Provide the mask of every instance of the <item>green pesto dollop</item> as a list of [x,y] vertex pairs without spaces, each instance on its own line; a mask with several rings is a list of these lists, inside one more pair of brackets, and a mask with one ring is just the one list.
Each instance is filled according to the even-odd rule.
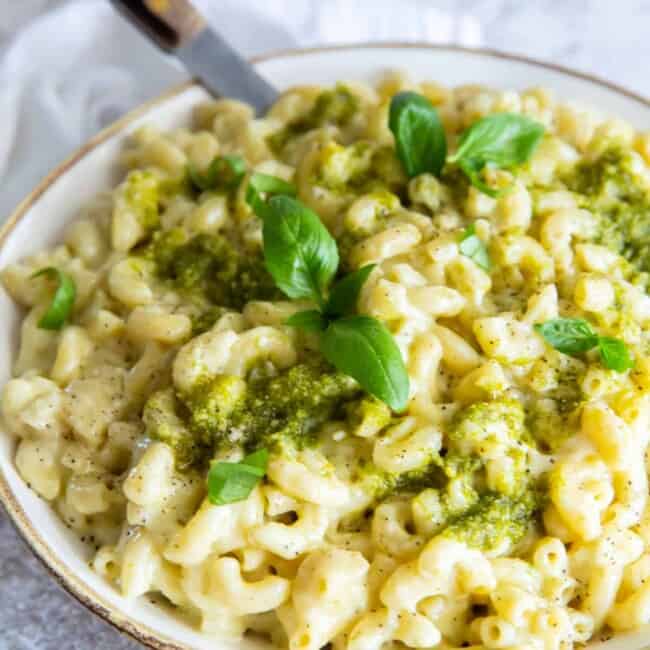
[[142,227],[149,230],[159,226],[159,207],[161,200],[161,180],[154,172],[145,170],[134,170],[128,174],[121,188],[122,198],[126,205],[136,216]]
[[328,125],[343,127],[348,124],[358,109],[358,99],[343,85],[339,84],[332,90],[325,91],[319,94],[314,103],[313,107],[304,115],[294,120],[268,138],[268,143],[273,152],[277,154],[283,149],[290,140],[311,130]]
[[364,488],[372,493],[375,502],[399,495],[413,495],[412,507],[421,519],[428,521],[426,534],[430,536],[443,534],[485,551],[515,545],[523,539],[530,527],[534,525],[543,506],[545,490],[541,483],[532,481],[522,473],[521,480],[513,491],[509,493],[485,489],[484,463],[476,456],[467,456],[451,453],[444,456],[436,456],[431,462],[421,469],[398,474],[383,472],[371,463],[366,463],[355,478]]
[[173,450],[176,467],[182,471],[194,466],[200,465],[212,457],[213,443],[211,437],[204,432],[191,430],[185,423],[181,417],[182,405],[174,393],[173,388],[157,391],[147,401],[143,410],[143,420],[146,429],[146,433],[150,438],[164,442]]
[[460,411],[448,433],[448,437],[455,449],[465,454],[480,453],[485,443],[500,444],[515,444],[525,436],[525,416],[523,406],[518,400],[510,398],[496,400],[477,402]]
[[271,372],[262,366],[253,369],[246,379],[223,375],[203,380],[188,394],[179,396],[183,405],[184,419],[197,438],[210,440],[214,450],[235,445],[251,450],[259,447],[288,449],[301,448],[314,442],[314,435],[323,423],[344,416],[346,405],[359,396],[359,389],[349,377],[322,363],[302,363],[277,373]]
[[644,180],[634,171],[632,151],[621,147],[613,147],[606,150],[596,160],[580,162],[564,180],[568,187],[579,195],[580,204],[595,214],[599,221],[598,232],[595,241],[622,255],[626,259],[644,276],[640,281],[647,285],[648,279],[645,275],[650,271],[650,191]]
[[491,486],[493,490],[506,495],[515,495],[525,488],[529,481],[530,469],[529,465],[530,455],[536,445],[534,438],[526,427],[526,414],[521,402],[512,398],[503,398],[496,400],[476,403],[461,411],[455,419],[448,433],[449,446],[452,451],[461,458],[475,456],[482,463],[488,462],[493,456],[495,451],[509,461],[499,473],[491,477]]
[[352,192],[352,198],[372,192],[386,192],[404,195],[408,180],[392,147],[387,145],[377,146],[369,141],[359,140],[348,146],[342,145],[332,140],[323,146],[320,152],[318,164],[315,169],[313,184],[327,188],[333,194],[344,196]]
[[576,402],[572,405],[568,403],[560,403],[550,399],[539,399],[532,401],[527,415],[527,426],[543,451],[556,451],[579,430],[580,402]]
[[392,473],[380,470],[372,462],[366,462],[358,468],[356,480],[368,488],[378,500],[398,494],[417,494],[424,490],[438,490],[441,510],[445,512],[444,521],[457,510],[445,507],[446,493],[453,481],[457,491],[462,484],[466,496],[474,489],[481,495],[485,490],[485,467],[495,449],[499,448],[499,453],[509,458],[508,470],[491,477],[491,489],[495,492],[512,497],[525,491],[530,483],[529,457],[535,442],[525,426],[526,417],[522,403],[515,399],[503,399],[475,403],[464,409],[453,419],[446,431],[446,446],[438,452],[433,454],[418,468],[402,473]]
[[476,455],[464,456],[451,452],[445,452],[443,456],[441,453],[432,453],[430,458],[420,467],[403,472],[390,472],[379,468],[371,461],[360,459],[353,473],[353,480],[363,487],[377,501],[398,495],[417,495],[424,491],[435,491],[440,495],[441,501],[445,500],[444,494],[449,490],[453,481],[458,489],[459,484],[472,491],[474,484],[481,483],[480,472],[483,466],[481,459]]
[[[474,466],[474,486],[476,490],[475,499],[464,499],[465,511],[449,511],[449,518],[445,524],[444,534],[459,539],[472,546],[486,550],[501,547],[505,544],[514,545],[522,539],[533,522],[540,508],[542,489],[537,487],[531,477],[530,454],[535,446],[535,441],[526,426],[526,412],[521,402],[513,398],[502,398],[497,400],[478,402],[459,412],[448,432],[448,437],[453,454],[447,462],[458,467],[458,476],[463,476],[468,458],[474,457],[478,465]],[[508,469],[490,477],[490,488],[486,489],[483,468],[488,464],[495,449],[499,449],[499,453],[509,459]]]
[[479,500],[479,494],[476,488],[476,478],[473,472],[465,472],[454,478],[450,478],[445,486],[440,488],[427,488],[421,491],[412,501],[412,508],[414,515],[421,521],[427,521],[426,528],[429,535],[439,534],[453,521],[477,504]]
[[[266,268],[261,253],[242,253],[226,238],[218,234],[198,234],[191,237],[181,228],[156,232],[144,254],[154,261],[156,273],[161,279],[168,281],[177,288],[192,293],[209,304],[240,311],[247,302],[254,300],[278,300],[281,295]],[[205,317],[209,318],[214,314],[210,313]]]
[[511,548],[523,539],[535,519],[540,507],[540,499],[535,490],[527,490],[514,498],[497,493],[484,493],[475,505],[459,516],[451,519],[443,534],[463,542],[470,546],[484,550],[501,548],[507,544]]
[[427,463],[421,468],[400,473],[383,470],[370,460],[361,458],[357,460],[355,465],[351,470],[350,477],[352,482],[363,490],[367,494],[371,496],[375,503],[397,495],[416,495],[420,492],[427,489],[441,489],[445,484],[445,477],[440,467],[433,463]]
[[542,451],[555,451],[579,430],[580,411],[585,397],[582,392],[581,386],[586,370],[586,365],[580,360],[566,356],[561,359],[561,366],[553,367],[556,387],[545,390],[544,395],[531,398],[526,408],[526,427]]
[[354,435],[364,438],[368,438],[374,436],[389,424],[392,420],[392,413],[389,407],[382,401],[372,396],[367,396],[350,404],[347,409],[347,420]]

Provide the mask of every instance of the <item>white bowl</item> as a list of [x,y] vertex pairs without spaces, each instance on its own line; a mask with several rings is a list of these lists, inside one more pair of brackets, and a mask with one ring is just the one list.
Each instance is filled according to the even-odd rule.
[[[433,79],[449,85],[479,82],[489,86],[518,89],[539,85],[554,89],[560,97],[573,99],[599,107],[606,113],[623,117],[639,128],[650,126],[650,102],[614,85],[559,67],[498,53],[443,46],[387,45],[349,46],[282,52],[258,58],[255,63],[261,73],[282,90],[290,85],[311,83],[330,84],[342,79],[372,80],[387,69],[405,69],[415,78]],[[134,603],[128,601],[88,567],[89,552],[64,525],[47,503],[35,495],[19,477],[13,464],[14,442],[6,433],[0,434],[0,497],[16,526],[34,552],[66,590],[95,613],[150,647],[169,650],[251,650],[266,647],[258,642],[246,640],[239,643],[218,642],[203,636],[143,598]],[[193,107],[209,96],[201,87],[190,83],[179,87],[131,113],[98,135],[44,179],[8,220],[0,233],[0,268],[59,240],[65,224],[75,219],[80,208],[98,192],[112,187],[118,179],[115,161],[127,135],[143,123],[152,123],[164,130],[188,124]],[[0,319],[6,326],[0,335],[0,385],[9,379],[17,344],[21,312],[5,293],[0,293]],[[640,650],[650,644],[649,628],[594,646],[604,650]]]

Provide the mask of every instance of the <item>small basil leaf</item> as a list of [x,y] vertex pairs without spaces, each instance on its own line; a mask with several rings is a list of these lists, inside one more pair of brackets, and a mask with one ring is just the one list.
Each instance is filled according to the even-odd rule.
[[361,289],[376,265],[372,264],[363,267],[349,274],[337,283],[333,287],[326,305],[324,309],[325,314],[329,316],[343,316],[353,314],[356,310],[356,306]]
[[238,463],[228,462],[217,462],[211,466],[208,476],[208,499],[214,505],[222,505],[245,500],[264,476],[267,468],[269,455],[267,449],[261,449],[247,456]]
[[486,247],[482,240],[476,234],[475,224],[471,224],[462,234],[459,244],[459,251],[465,256],[471,259],[482,269],[489,271],[491,265],[489,255]]
[[397,94],[392,98],[389,111],[389,127],[395,138],[397,156],[400,160],[406,173],[410,178],[426,172],[439,176],[445,163],[447,148],[445,132],[436,109],[424,96],[413,92],[402,92]]
[[449,162],[457,162],[463,160],[472,161],[473,165],[481,167],[490,162],[502,168],[510,168],[525,163],[532,155],[544,135],[544,129],[543,125],[520,114],[508,113],[497,113],[478,120],[461,135],[457,151],[449,158]]
[[57,330],[61,329],[72,311],[76,296],[76,287],[72,278],[67,274],[54,267],[48,267],[35,272],[31,277],[47,276],[49,279],[57,281],[57,287],[49,307],[38,322],[38,327],[42,329],[53,330]]
[[327,321],[323,314],[317,310],[307,310],[298,312],[289,317],[285,322],[285,324],[309,332],[319,332],[325,330],[327,326]]
[[250,177],[246,191],[246,201],[257,216],[264,219],[268,216],[268,208],[267,203],[269,198],[276,195],[296,196],[297,192],[295,186],[280,178],[271,175],[255,172]]
[[244,176],[246,171],[246,164],[243,158],[238,155],[228,155],[224,156],[218,156],[214,158],[204,173],[199,172],[193,164],[189,164],[187,169],[188,175],[193,185],[203,191],[220,188],[227,189],[236,188],[239,184]]
[[291,299],[310,298],[322,306],[324,291],[337,270],[339,260],[336,242],[315,213],[297,200],[287,196],[274,196],[266,203],[266,215],[263,222],[263,232],[264,254],[266,265],[276,284]]
[[388,329],[376,319],[366,316],[350,316],[332,322],[322,336],[321,343],[321,350],[326,359],[338,369],[354,378],[363,388],[396,411],[401,411],[406,407],[409,393],[409,378],[399,349]]
[[599,340],[597,335],[592,329],[588,322],[583,319],[561,318],[556,318],[534,326],[535,330],[543,336],[548,343],[561,352],[571,355],[575,355],[589,350],[593,348],[597,345]]
[[544,135],[543,125],[522,115],[510,113],[500,113],[485,117],[471,126],[461,135],[457,151],[449,158],[449,162],[457,162],[459,166],[478,189],[492,196],[501,196],[505,191],[489,188],[480,178],[480,173],[486,165],[490,164],[498,168],[509,169],[526,162],[532,155]]
[[598,341],[598,345],[602,364],[607,368],[619,372],[623,372],[633,367],[634,362],[626,345],[622,340],[610,337],[600,337]]

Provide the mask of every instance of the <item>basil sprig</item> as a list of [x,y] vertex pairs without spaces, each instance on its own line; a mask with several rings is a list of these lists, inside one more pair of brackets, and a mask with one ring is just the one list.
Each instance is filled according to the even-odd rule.
[[476,225],[472,224],[465,229],[461,235],[459,243],[459,251],[465,256],[471,259],[482,269],[489,271],[491,266],[489,255],[486,247],[482,240],[477,236],[475,226]]
[[402,92],[395,95],[391,101],[389,111],[389,127],[395,138],[397,154],[409,178],[427,172],[439,176],[445,163],[447,152],[447,146],[445,133],[437,111],[426,97],[414,92]]
[[359,294],[363,285],[376,265],[370,264],[350,273],[341,280],[335,284],[331,290],[329,297],[324,309],[325,314],[329,317],[336,317],[350,315],[356,312],[356,306]]
[[626,345],[622,340],[610,337],[599,336],[586,320],[578,318],[557,318],[535,325],[535,330],[543,336],[548,343],[561,352],[572,356],[576,356],[597,347],[599,351],[601,362],[606,368],[619,372],[623,372],[633,367],[634,362]]
[[458,165],[468,177],[471,183],[488,195],[499,196],[504,191],[491,188],[481,180],[480,173],[488,165],[503,169],[511,169],[526,162],[532,155],[544,135],[544,128],[541,124],[522,115],[513,113],[498,113],[480,119],[465,131],[460,137],[457,151],[447,161]]
[[[316,303],[318,308],[296,313],[287,320],[288,325],[319,334],[321,350],[326,359],[338,369],[354,378],[362,387],[396,411],[402,411],[407,405],[409,389],[409,378],[398,347],[386,326],[376,319],[366,316],[354,316],[358,296],[373,267],[365,267],[350,274],[334,285],[330,292],[329,286],[337,271],[339,258],[336,242],[314,212],[294,198],[282,195],[262,200],[259,184],[256,192],[247,192],[248,203],[263,220],[264,255],[267,268],[280,289],[291,298],[307,298]],[[265,180],[265,187],[272,187],[273,183]]]
[[481,173],[486,166],[504,169],[511,169],[528,161],[544,135],[544,128],[541,124],[520,114],[508,113],[493,114],[479,120],[461,134],[456,152],[448,158],[445,132],[436,108],[423,96],[413,92],[401,92],[392,98],[389,111],[389,127],[395,136],[396,152],[409,178],[425,172],[440,176],[445,163],[457,164],[476,188],[493,197],[499,196],[511,188],[499,190],[490,187],[481,179]]
[[217,462],[211,466],[208,476],[208,500],[214,505],[223,505],[245,500],[265,475],[268,466],[269,452],[265,449],[261,449],[245,457],[239,462]]
[[338,369],[356,379],[366,390],[396,411],[403,411],[408,400],[409,380],[400,351],[387,327],[377,319],[362,315],[354,315],[359,294],[375,265],[368,265],[349,274],[333,286],[323,311],[313,310],[298,312],[287,320],[287,324],[310,332],[320,332],[320,346],[323,356]]
[[234,155],[218,156],[213,159],[205,172],[201,172],[192,164],[187,165],[187,174],[192,184],[201,191],[205,191],[219,189],[232,189],[237,187],[246,173],[246,164],[244,160],[240,155]]
[[287,319],[286,324],[308,331],[325,331],[330,323],[339,318],[352,315],[356,312],[356,306],[359,294],[363,285],[376,265],[370,264],[350,273],[332,287],[327,301],[323,304],[322,311],[316,310],[307,310],[298,312]]
[[64,272],[54,267],[46,267],[34,273],[31,277],[34,278],[44,276],[57,282],[57,287],[48,308],[38,322],[38,327],[42,329],[53,330],[57,330],[61,329],[68,318],[73,308],[76,296],[76,287],[72,278]]

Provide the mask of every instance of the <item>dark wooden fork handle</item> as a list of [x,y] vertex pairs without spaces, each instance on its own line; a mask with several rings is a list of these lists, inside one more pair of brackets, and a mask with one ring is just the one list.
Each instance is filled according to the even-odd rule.
[[147,33],[164,51],[171,52],[191,41],[207,26],[203,17],[188,0],[111,0],[112,4],[119,10],[121,14],[139,29]]

